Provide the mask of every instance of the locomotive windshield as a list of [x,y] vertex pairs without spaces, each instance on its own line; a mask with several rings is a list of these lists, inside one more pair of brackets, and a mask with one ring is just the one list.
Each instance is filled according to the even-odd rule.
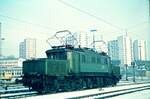
[[67,58],[67,56],[66,53],[67,55],[66,51],[54,51],[52,52],[47,52],[47,57],[50,59],[62,60],[66,60]]

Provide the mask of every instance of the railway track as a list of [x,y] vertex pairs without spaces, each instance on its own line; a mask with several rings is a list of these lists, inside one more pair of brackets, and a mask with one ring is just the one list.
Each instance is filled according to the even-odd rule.
[[[103,90],[99,90],[102,88],[99,89],[92,89],[79,91],[80,92],[81,92],[81,93],[85,91],[85,92],[91,90],[96,90],[95,93],[85,94],[82,95],[82,94],[79,96],[72,95],[72,96],[70,97],[63,97],[66,98],[70,99],[89,98],[109,98],[114,97],[120,95],[127,94],[139,91],[146,90],[150,89],[150,82],[140,82],[138,83],[122,84],[118,85],[114,87],[103,88],[101,89]],[[6,99],[10,98],[8,99],[24,98],[29,97],[29,99],[32,95],[32,97],[36,96],[37,97],[41,95],[38,95],[38,93],[34,91],[29,91],[27,92],[20,92],[14,93],[0,94],[0,98],[2,99]],[[71,93],[75,93],[73,92],[66,92],[65,93],[69,94]],[[56,93],[56,98],[57,96],[57,94],[63,94],[63,92],[61,93]],[[131,88],[127,87],[126,89],[125,86],[132,86]],[[115,90],[109,90],[109,88],[113,88]],[[75,91],[75,92],[79,92],[77,91]],[[51,94],[48,95],[51,96]],[[72,97],[73,96],[75,96],[76,97]],[[125,88],[120,88],[123,87]]]
[[92,98],[96,99],[100,99],[109,98],[121,95],[123,95],[135,92],[146,90],[150,90],[150,86],[145,86],[143,87],[139,88],[141,87],[137,88],[132,88],[134,89],[130,88],[132,89],[126,89],[119,91],[113,92],[108,94],[104,93],[103,95],[100,95],[92,97]]
[[146,81],[148,82],[135,82],[123,84],[116,85],[118,86],[122,86],[131,85],[144,84],[150,83],[150,81]]
[[0,99],[18,99],[32,96],[36,96],[38,93],[36,91],[32,91],[30,92],[24,92],[12,93],[4,94],[0,94]]
[[[88,99],[86,98],[95,99],[102,99],[109,98],[121,95],[123,95],[135,92],[146,90],[150,90],[150,82],[149,84],[138,87],[139,86],[128,88],[117,89],[115,90],[107,91],[96,93],[91,94],[87,95],[79,96],[68,98],[69,99],[82,99],[80,98],[85,99],[83,98]],[[127,84],[125,85],[120,85],[116,87],[116,88],[120,86],[120,87],[123,86],[127,86],[132,84]],[[135,85],[140,85],[140,83],[139,83]]]

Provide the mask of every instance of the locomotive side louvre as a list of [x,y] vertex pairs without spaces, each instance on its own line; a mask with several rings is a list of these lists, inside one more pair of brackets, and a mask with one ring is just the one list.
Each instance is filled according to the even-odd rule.
[[[106,72],[108,73],[109,72],[109,68],[108,64],[104,63],[104,61],[106,58],[106,57],[98,55],[94,54],[96,53],[88,52],[84,52],[86,53],[81,54],[81,72],[89,72],[93,73]],[[85,56],[85,61],[84,59]]]
[[[97,55],[94,53],[90,51],[86,52],[79,52],[75,51],[72,51],[68,52],[67,56],[69,63],[70,73],[87,73],[85,72],[90,73],[88,72],[93,73],[97,73],[101,72],[110,73],[111,71],[111,66],[109,62],[109,58],[105,56]],[[107,62],[104,62],[105,61]]]
[[46,62],[46,66],[45,64],[46,70],[45,68],[46,72],[45,70],[45,75],[52,76],[64,76],[68,75],[68,61],[64,60],[53,60],[47,59]]
[[64,60],[53,60],[44,58],[42,59],[25,61],[23,64],[24,64],[24,68],[23,71],[24,69],[23,73],[26,74],[26,73],[31,74],[39,74],[51,76],[51,75],[54,76],[67,75],[68,73],[68,61]]
[[44,59],[40,59],[36,60],[28,60],[23,62],[23,74],[36,74],[34,73],[44,74],[45,70],[45,64]]

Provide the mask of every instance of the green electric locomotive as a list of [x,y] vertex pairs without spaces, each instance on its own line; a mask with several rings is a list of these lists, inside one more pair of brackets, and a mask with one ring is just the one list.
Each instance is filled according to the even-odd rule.
[[121,79],[120,72],[120,68],[117,66],[112,66],[111,63],[110,57],[104,53],[99,53],[91,49],[87,48],[74,48],[71,46],[66,45],[68,46],[56,46],[51,49],[46,51],[47,57],[48,58],[43,58],[28,60],[23,62],[23,74],[24,74],[23,78],[23,82],[24,86],[27,86],[41,93],[53,92],[64,91],[81,90],[83,89],[103,87],[115,85]]

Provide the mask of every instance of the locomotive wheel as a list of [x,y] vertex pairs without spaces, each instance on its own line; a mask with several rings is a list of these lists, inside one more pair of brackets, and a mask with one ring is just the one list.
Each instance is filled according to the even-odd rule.
[[93,84],[91,79],[89,77],[87,80],[87,84],[88,88],[93,88]]
[[87,88],[87,84],[85,80],[83,78],[82,83],[82,88],[85,89]]

